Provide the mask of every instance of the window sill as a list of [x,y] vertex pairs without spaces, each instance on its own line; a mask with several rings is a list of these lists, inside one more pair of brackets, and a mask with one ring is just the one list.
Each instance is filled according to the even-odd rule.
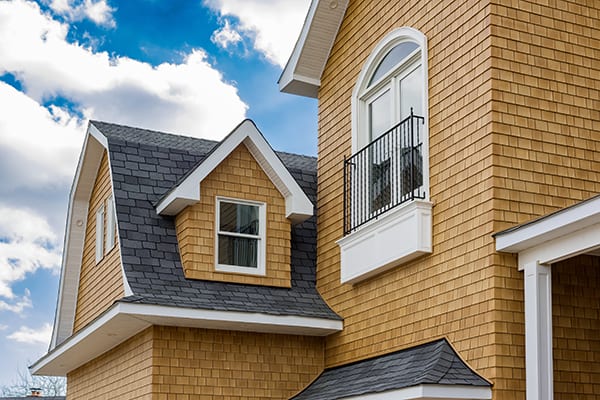
[[349,283],[353,284],[390,269],[398,265],[412,260],[422,255],[432,253],[432,203],[427,201],[415,200],[407,204],[393,209],[354,232],[337,241],[341,251],[341,283]]

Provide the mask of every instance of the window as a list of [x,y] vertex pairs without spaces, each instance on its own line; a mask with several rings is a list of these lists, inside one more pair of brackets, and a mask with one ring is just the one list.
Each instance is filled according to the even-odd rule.
[[411,200],[428,198],[427,75],[426,37],[415,29],[403,27],[392,31],[378,44],[367,60],[359,76],[352,98],[352,143],[353,155],[345,161],[345,192],[347,206],[345,228],[346,234],[393,208]]
[[108,253],[115,245],[116,223],[114,204],[113,197],[109,197],[106,202],[106,247],[105,251]]
[[266,217],[265,204],[261,203],[221,198],[217,198],[216,239],[216,267],[218,271],[261,275],[265,275],[265,233]]
[[95,257],[96,263],[100,262],[104,255],[104,215],[105,211],[104,209],[104,205],[101,205],[96,212],[96,248]]

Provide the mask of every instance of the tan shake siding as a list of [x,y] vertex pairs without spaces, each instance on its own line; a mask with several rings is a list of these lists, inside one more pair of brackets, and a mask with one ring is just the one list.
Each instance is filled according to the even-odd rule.
[[[516,257],[496,254],[492,233],[600,192],[599,69],[599,31],[589,27],[599,26],[597,2],[501,2],[474,1],[450,1],[406,2],[384,1],[351,1],[324,72],[319,97],[318,288],[331,306],[344,317],[344,331],[327,339],[326,366],[334,366],[413,345],[445,335],[468,362],[494,384],[494,399],[524,399],[524,355],[523,274],[517,270]],[[404,265],[354,286],[340,284],[339,249],[335,241],[342,236],[342,156],[351,154],[351,94],[363,64],[375,45],[392,29],[409,25],[423,32],[428,37],[430,190],[433,207],[433,254]],[[510,8],[518,3],[526,12]]]
[[117,399],[122,400],[143,399],[152,400],[152,345],[153,333],[152,328],[149,328],[92,361],[73,371],[67,375],[67,399],[72,400],[82,399],[89,400],[100,400]]
[[[200,186],[201,193],[199,203],[184,209],[176,216],[176,228],[183,267],[187,278],[284,287],[291,287],[290,257],[291,251],[290,245],[291,225],[285,216],[285,200],[244,145],[241,144],[218,166],[203,180]],[[215,202],[217,196],[243,200],[248,200],[266,203],[267,220],[266,235],[266,276],[257,276],[219,272],[215,272],[215,219],[216,207]]]
[[187,399],[220,400],[265,399],[287,399],[310,383],[323,370],[323,339],[316,337],[225,331],[167,327],[154,327],[154,387],[155,399],[183,400]]
[[[600,29],[600,3],[596,1],[536,1],[495,1],[491,7],[492,60],[493,68],[492,112],[494,139],[493,163],[494,167],[494,231],[498,231],[573,204],[600,192]],[[494,257],[497,319],[497,370],[502,379],[496,379],[496,388],[510,390],[523,375],[522,370],[513,368],[523,363],[523,273],[517,271],[516,257],[505,255]],[[564,391],[564,380],[570,378],[560,372],[555,381],[556,391]],[[578,385],[577,392],[587,391],[586,387]],[[562,357],[575,353],[561,352]],[[563,369],[565,361],[557,361]],[[584,398],[574,394],[572,398]]]
[[95,253],[96,249],[96,213],[100,206],[104,204],[104,225],[106,230],[107,222],[106,201],[112,194],[112,186],[110,182],[110,177],[107,153],[104,152],[91,196],[88,213],[82,262],[79,283],[79,287],[74,326],[74,333],[90,322],[109,307],[116,300],[124,296],[122,269],[120,261],[120,252],[117,237],[115,233],[115,246],[107,252],[106,247],[104,257],[100,262],[96,263]]
[[554,400],[596,400],[600,398],[600,337],[600,269],[600,257],[580,256],[569,260],[552,265],[553,341],[554,375]]

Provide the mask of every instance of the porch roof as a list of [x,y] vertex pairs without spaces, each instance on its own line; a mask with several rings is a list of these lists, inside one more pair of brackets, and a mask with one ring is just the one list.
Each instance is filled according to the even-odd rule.
[[[351,398],[367,394],[386,393],[396,395],[398,390],[413,388],[419,388],[422,396],[403,398],[445,398],[454,389],[470,393],[472,399],[484,399],[491,398],[491,383],[471,369],[459,356],[446,339],[442,338],[432,342],[346,365],[325,370],[315,381],[292,399],[297,400],[327,400]],[[438,397],[435,393],[444,393]]]

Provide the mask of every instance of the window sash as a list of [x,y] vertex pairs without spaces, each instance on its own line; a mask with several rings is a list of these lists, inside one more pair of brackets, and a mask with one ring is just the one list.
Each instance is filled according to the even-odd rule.
[[106,247],[105,251],[108,252],[115,246],[116,221],[115,214],[114,201],[113,197],[109,197],[106,202]]
[[[266,213],[265,209],[266,205],[262,203],[224,198],[217,198],[216,208],[215,262],[217,271],[243,273],[264,275],[265,269],[265,257],[264,253],[265,241]],[[223,204],[236,204],[235,216],[232,222],[232,215],[228,216],[229,220],[224,224],[222,220],[222,210]],[[256,207],[257,209],[244,213],[240,206]],[[240,229],[257,233],[255,234],[239,232]],[[248,220],[240,221],[243,217]],[[233,214],[231,208],[228,213]]]

